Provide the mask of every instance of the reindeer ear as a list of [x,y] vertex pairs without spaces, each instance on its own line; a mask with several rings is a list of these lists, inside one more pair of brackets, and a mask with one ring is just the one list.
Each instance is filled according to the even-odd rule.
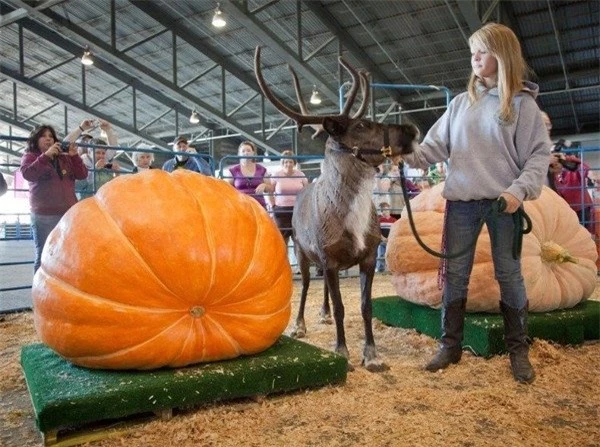
[[323,120],[323,127],[328,134],[332,136],[339,136],[344,134],[347,130],[349,121],[347,117],[342,116],[338,117],[325,117]]

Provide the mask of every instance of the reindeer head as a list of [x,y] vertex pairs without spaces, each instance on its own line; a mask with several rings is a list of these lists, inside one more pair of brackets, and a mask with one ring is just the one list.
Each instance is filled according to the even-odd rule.
[[[260,63],[260,47],[256,47],[254,66],[256,79],[263,94],[278,110],[296,122],[299,130],[306,125],[315,128],[318,134],[323,128],[329,135],[327,147],[331,150],[338,150],[352,153],[363,161],[373,166],[381,164],[387,158],[412,152],[412,144],[418,135],[418,131],[413,125],[383,124],[362,118],[368,109],[369,92],[367,72],[357,71],[340,57],[339,62],[351,75],[352,81],[347,100],[342,111],[339,115],[326,115],[322,116],[310,114],[302,97],[297,76],[293,69],[289,67],[292,76],[298,102],[301,110],[297,112],[278,99],[268,87],[262,75]],[[359,87],[362,93],[362,101],[357,112],[350,117],[350,112],[358,93]]]

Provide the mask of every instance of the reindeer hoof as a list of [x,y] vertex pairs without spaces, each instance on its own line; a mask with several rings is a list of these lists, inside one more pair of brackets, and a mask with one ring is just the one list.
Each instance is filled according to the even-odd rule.
[[368,372],[382,372],[388,370],[389,370],[389,366],[380,360],[376,358],[374,359],[366,360],[368,359],[363,359],[362,364]]
[[319,322],[321,324],[326,324],[331,325],[333,322],[331,315],[327,315],[321,314]]
[[306,330],[302,328],[296,328],[290,333],[290,337],[299,339],[300,338],[304,338],[306,334]]

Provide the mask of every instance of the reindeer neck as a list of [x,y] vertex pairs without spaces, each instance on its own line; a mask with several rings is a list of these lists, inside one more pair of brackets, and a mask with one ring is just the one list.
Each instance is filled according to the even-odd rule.
[[339,150],[340,145],[337,141],[330,137],[327,141],[326,145],[325,160],[323,169],[326,174],[326,178],[331,182],[338,184],[343,184],[356,185],[366,180],[372,179],[375,173],[374,168],[348,152]]
[[328,197],[327,202],[334,203],[336,208],[344,209],[350,206],[359,195],[364,195],[370,197],[372,192],[375,172],[373,167],[361,161],[352,155],[348,153],[338,151],[330,144],[338,144],[330,138],[326,146],[325,158],[323,166],[323,171],[319,181],[324,196]]

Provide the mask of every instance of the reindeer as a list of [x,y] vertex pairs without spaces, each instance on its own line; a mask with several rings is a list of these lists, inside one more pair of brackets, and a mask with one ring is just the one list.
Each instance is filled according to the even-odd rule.
[[[371,291],[375,268],[377,247],[381,238],[375,207],[371,199],[375,168],[387,158],[411,152],[413,142],[419,133],[413,125],[382,124],[361,118],[367,110],[368,98],[367,73],[358,72],[340,57],[338,62],[351,74],[352,82],[346,103],[340,115],[310,116],[302,99],[296,74],[290,66],[300,107],[304,110],[299,113],[282,102],[273,94],[263,78],[260,64],[260,47],[256,47],[254,64],[255,76],[263,94],[278,110],[296,122],[299,130],[306,125],[313,127],[319,125],[329,134],[321,176],[298,194],[294,208],[292,222],[294,240],[302,278],[301,302],[296,320],[295,335],[299,337],[305,334],[304,308],[310,281],[309,267],[311,261],[323,267],[325,287],[331,295],[337,338],[335,351],[349,359],[344,330],[344,308],[339,287],[339,271],[359,264],[361,291],[361,311],[364,325],[365,337],[362,364],[367,370],[375,372],[386,369],[386,365],[377,358],[372,328],[372,314]],[[362,86],[363,101],[356,114],[350,118],[350,112],[359,90]]]

